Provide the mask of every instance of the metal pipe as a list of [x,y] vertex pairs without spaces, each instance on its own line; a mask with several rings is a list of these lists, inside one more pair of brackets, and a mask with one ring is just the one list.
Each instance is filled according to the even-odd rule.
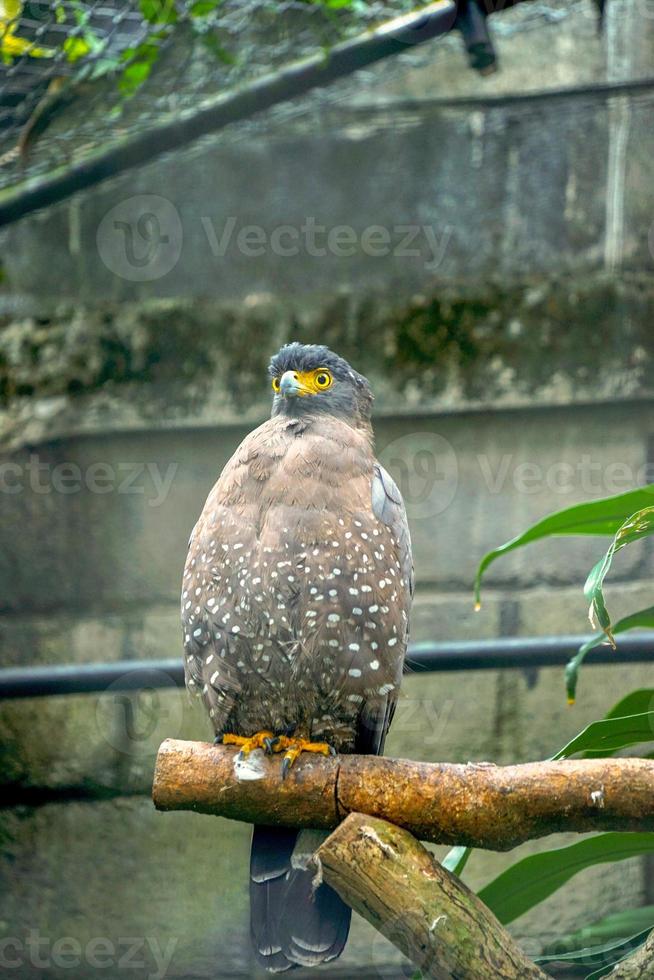
[[[122,661],[112,663],[81,664],[12,668],[0,670],[0,699],[8,699],[149,689],[157,688],[182,687],[184,682],[181,658],[160,660]],[[510,638],[444,643],[418,643],[410,645],[407,657],[408,672],[433,672],[529,668],[564,665],[588,637],[576,635],[534,638]],[[606,645],[599,646],[589,654],[587,665],[654,662],[654,631],[621,637],[616,652]]]

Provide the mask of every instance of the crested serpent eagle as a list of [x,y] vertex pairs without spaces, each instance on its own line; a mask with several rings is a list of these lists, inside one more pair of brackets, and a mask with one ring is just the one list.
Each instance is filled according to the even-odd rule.
[[[218,478],[192,534],[184,573],[182,607],[187,687],[203,699],[218,741],[239,745],[244,756],[257,749],[283,754],[282,776],[302,752],[381,753],[398,696],[407,641],[413,578],[411,547],[404,505],[397,485],[374,457],[371,421],[372,392],[367,380],[327,347],[294,343],[284,346],[269,364],[273,396],[271,417],[244,439]],[[307,859],[320,842],[315,832],[255,826],[252,841],[250,876],[251,932],[257,962],[273,973],[329,961],[341,953],[349,930],[350,911],[325,883],[314,889]]]

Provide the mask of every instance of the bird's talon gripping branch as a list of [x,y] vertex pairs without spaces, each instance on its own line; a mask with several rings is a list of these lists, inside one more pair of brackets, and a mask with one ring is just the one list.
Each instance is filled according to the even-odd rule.
[[323,742],[315,742],[298,738],[290,738],[286,736],[278,736],[274,749],[275,752],[285,752],[282,767],[282,778],[285,779],[288,772],[302,752],[307,752],[329,756],[334,756],[337,754],[335,749],[327,743]]
[[261,731],[250,737],[239,736],[229,733],[223,734],[220,740],[223,744],[240,746],[241,750],[239,754],[239,758],[245,758],[255,749],[262,748],[267,754],[271,754],[276,751],[275,746],[277,740],[273,733],[269,731]]

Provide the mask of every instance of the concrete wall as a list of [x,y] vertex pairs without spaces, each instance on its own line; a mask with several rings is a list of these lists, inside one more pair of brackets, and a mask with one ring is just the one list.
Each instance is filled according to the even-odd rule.
[[[503,18],[497,36],[504,72],[484,82],[465,72],[456,42],[414,53],[339,90],[337,101],[312,103],[312,115],[269,122],[165,159],[9,228],[0,243],[4,272],[0,337],[0,664],[112,661],[180,655],[177,598],[188,533],[219,470],[243,436],[267,411],[266,361],[288,339],[327,341],[370,376],[377,395],[376,433],[380,455],[403,489],[412,526],[418,583],[412,630],[415,641],[584,632],[587,624],[581,582],[603,546],[592,539],[546,542],[498,562],[488,573],[482,612],[472,610],[471,581],[481,554],[555,508],[653,481],[652,135],[649,100],[572,94],[553,100],[488,101],[491,97],[651,75],[652,25],[617,0],[609,6],[607,43],[595,37],[590,4],[550,6],[564,18],[529,31],[516,11]],[[17,938],[6,973],[19,977],[160,976],[162,956],[170,977],[251,977],[246,900],[248,827],[190,814],[155,814],[148,798],[155,750],[164,736],[207,737],[206,719],[181,691],[164,691],[14,702],[0,705],[0,940]],[[575,708],[566,707],[561,669],[407,676],[387,751],[421,759],[514,761],[545,758],[634,687],[652,686],[650,668],[584,667]],[[585,872],[512,928],[533,954],[556,935],[623,907],[654,902],[652,878],[644,861]],[[607,596],[616,617],[651,603],[652,549],[638,545],[617,556]],[[387,943],[357,920],[346,956],[325,976],[410,976]],[[281,225],[300,231],[310,218],[326,227],[327,255],[308,255],[306,231],[297,255],[283,256],[270,238]],[[523,854],[569,840],[559,835],[505,855],[475,854],[465,878],[476,888]],[[267,237],[262,255],[249,255],[237,232],[256,224]],[[398,255],[402,224],[416,227],[417,255]],[[380,240],[362,237],[373,224],[388,232],[386,254],[372,254]],[[354,254],[345,255],[335,228],[346,224],[355,234]],[[141,937],[135,967],[124,965],[128,937]],[[132,222],[132,242],[115,234],[114,218]],[[464,105],[435,105],[442,93],[470,98]],[[222,256],[217,241],[232,218],[235,230]],[[160,220],[139,237],[137,219],[147,213]]]

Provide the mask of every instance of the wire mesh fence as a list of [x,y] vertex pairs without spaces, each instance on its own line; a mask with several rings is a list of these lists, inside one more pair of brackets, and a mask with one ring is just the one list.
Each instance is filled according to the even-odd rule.
[[[139,163],[148,161],[147,137],[152,132],[152,158],[162,151],[155,132],[201,115],[218,97],[237,92],[258,79],[316,53],[328,53],[337,43],[365,35],[367,29],[415,8],[414,0],[351,0],[346,7],[302,0],[56,0],[0,0],[0,223],[21,215],[21,208],[6,217],[13,200],[46,182],[62,178],[87,161],[113,153],[113,163],[130,155],[135,140],[141,141]],[[583,0],[533,0],[498,18],[499,32],[511,33],[554,24],[578,9]],[[262,123],[249,121],[244,130],[314,110],[317,101],[348,98],[347,83],[340,83],[335,92],[297,99],[267,113]],[[385,81],[409,61],[435,57],[432,48],[406,45],[404,54],[383,67]],[[101,163],[94,175],[87,174],[86,187],[113,172]],[[198,127],[188,125],[175,144],[193,140]],[[75,189],[75,179],[71,179],[59,200]],[[518,0],[504,0],[502,7],[512,6]]]
[[0,129],[4,154],[15,148],[25,127],[49,91],[52,98],[56,91],[61,91],[65,83],[79,77],[92,77],[94,73],[110,67],[111,59],[117,60],[132,46],[137,46],[145,38],[150,27],[135,4],[108,5],[101,2],[85,3],[61,1],[54,3],[37,0],[23,4],[4,0],[0,5],[0,51],[3,57],[0,72]]
[[[172,0],[128,0],[109,2],[0,0],[0,189],[51,172],[167,117],[197,110],[205,99],[284,63],[330,45],[359,31],[367,24],[383,21],[409,6],[407,2],[375,3],[358,6],[356,12],[343,15],[301,2],[272,2],[268,0],[176,2]],[[62,121],[62,108],[74,107]]]

